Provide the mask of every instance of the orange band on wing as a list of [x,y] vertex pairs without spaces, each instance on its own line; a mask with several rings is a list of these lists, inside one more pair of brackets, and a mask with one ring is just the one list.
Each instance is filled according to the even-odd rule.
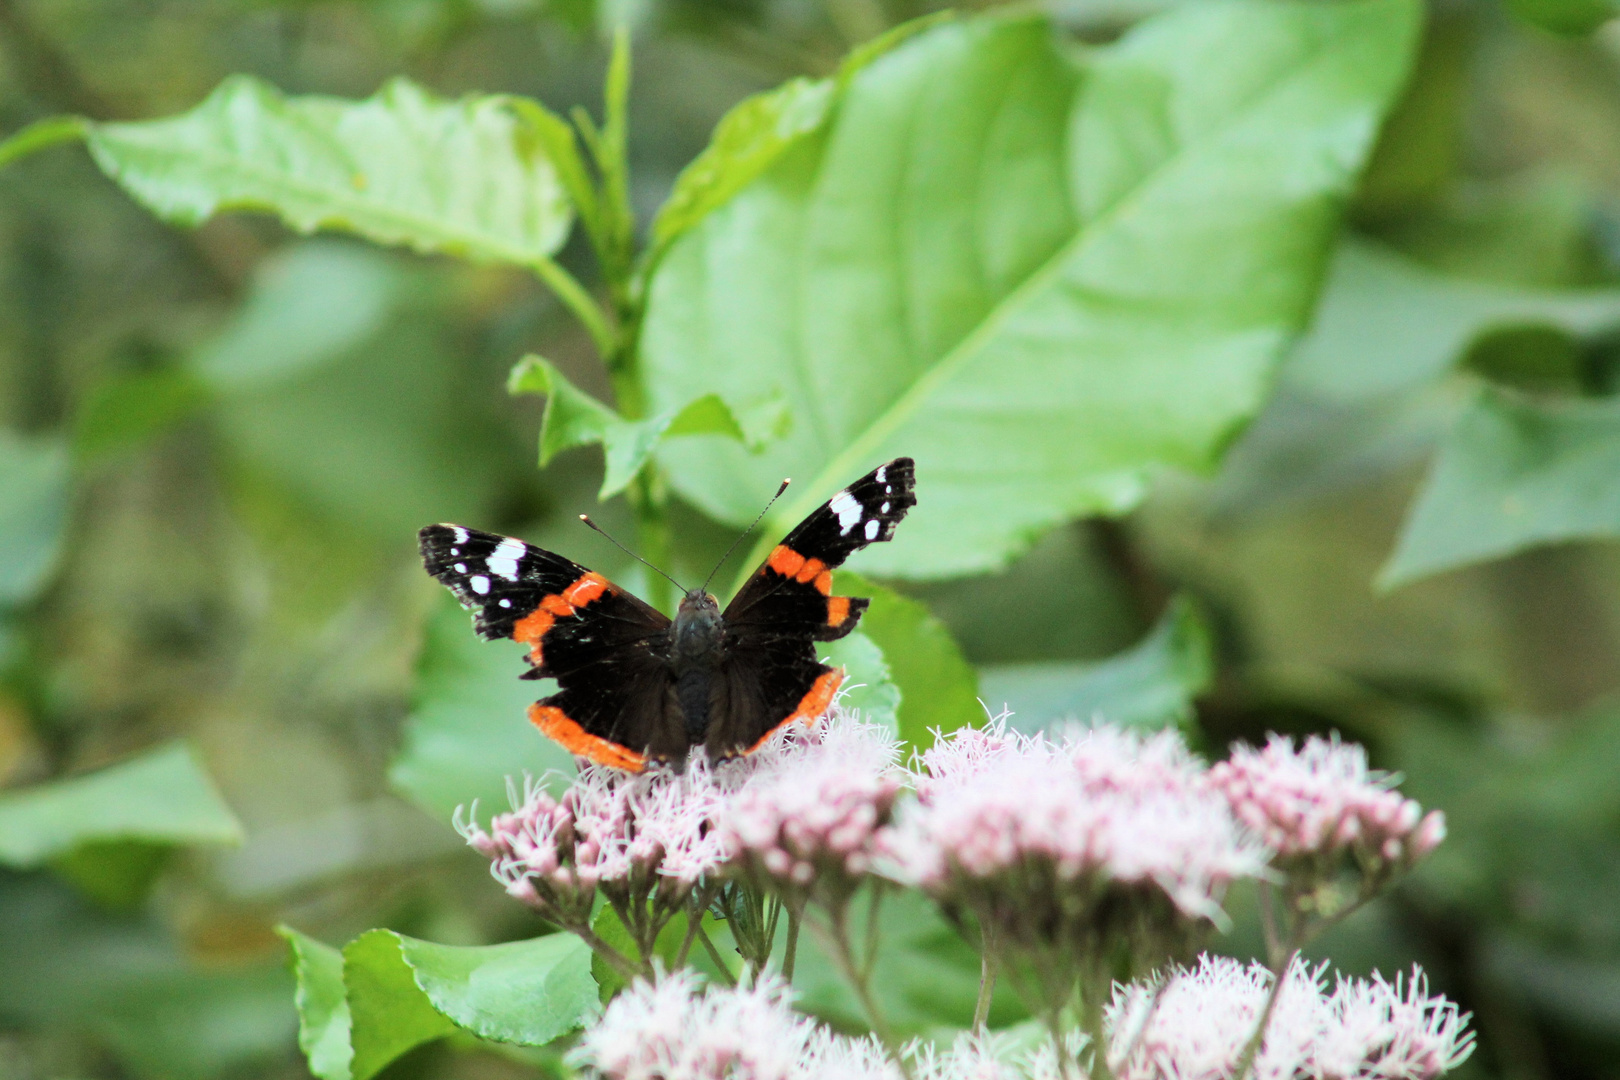
[[820,559],[808,558],[795,576],[796,581],[803,583],[808,583],[826,570],[826,566]]
[[795,576],[806,563],[806,558],[785,545],[778,545],[771,553],[767,561],[767,565],[770,569],[783,576],[791,578]]
[[832,576],[831,571],[825,569],[816,575],[813,581],[813,586],[824,595],[830,596],[832,585]]
[[835,627],[841,626],[848,619],[850,607],[850,598],[840,596],[828,598],[828,625]]
[[645,756],[605,739],[590,734],[558,708],[536,703],[527,710],[530,720],[540,731],[572,753],[602,765],[638,773],[644,770],[646,763]]
[[530,646],[529,661],[537,668],[542,665],[542,639],[554,623],[556,616],[542,606],[514,624],[512,636],[514,640]]
[[607,580],[596,572],[588,572],[562,592],[562,597],[575,608],[584,607],[613,588]]
[[529,660],[536,667],[542,666],[542,638],[552,627],[557,617],[569,617],[613,588],[607,580],[595,572],[587,572],[560,593],[545,596],[535,610],[514,624],[512,635],[514,640],[531,646]]
[[823,715],[830,706],[845,676],[844,668],[834,668],[818,677],[793,712],[759,738],[744,754],[750,754],[757,750],[780,728],[797,720],[804,720],[812,723]]

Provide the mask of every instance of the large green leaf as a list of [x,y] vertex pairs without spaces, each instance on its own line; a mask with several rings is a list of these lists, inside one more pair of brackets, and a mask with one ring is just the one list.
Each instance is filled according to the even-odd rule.
[[60,554],[68,517],[70,471],[68,450],[61,440],[47,437],[27,438],[0,428],[0,553],[0,608],[28,600],[46,584]]
[[899,711],[904,707],[904,693],[894,680],[887,653],[868,635],[857,630],[843,638],[817,648],[817,652],[826,663],[845,668],[845,678],[839,700],[842,707],[858,712],[867,720],[899,732]]
[[903,24],[855,49],[845,60],[834,77],[820,80],[797,78],[740,102],[722,118],[705,149],[683,169],[652,225],[652,243],[654,259],[674,240],[764,172],[798,141],[819,130],[829,117],[840,90],[859,70],[908,38],[949,15],[943,13]]
[[0,795],[0,864],[27,868],[91,842],[137,841],[168,845],[238,843],[243,831],[188,745],[178,742],[95,773]]
[[911,747],[925,748],[933,744],[932,729],[947,732],[983,722],[986,714],[978,699],[978,677],[945,626],[923,604],[848,572],[839,572],[834,583],[839,594],[868,597],[872,601],[860,621],[860,633],[871,639],[882,651],[889,675],[899,690],[898,733]]
[[1125,727],[1154,728],[1192,722],[1194,697],[1209,688],[1215,671],[1210,633],[1193,603],[1181,596],[1174,601],[1151,632],[1133,648],[1098,663],[1038,663],[999,665],[981,670],[984,700],[992,710],[1011,709],[1010,724],[1022,731],[1038,731],[1060,720],[1104,721]]
[[343,974],[352,1023],[352,1080],[366,1080],[406,1051],[460,1029],[489,1040],[533,1046],[543,1045],[578,1027],[598,1009],[598,988],[590,972],[591,952],[577,937],[561,934],[491,946],[448,946],[418,940],[386,930],[369,930],[343,949]]
[[499,95],[441,101],[403,78],[392,81],[373,97],[359,102],[313,95],[290,97],[251,77],[234,75],[189,113],[162,120],[84,125],[86,143],[100,167],[159,217],[192,226],[225,209],[271,211],[300,233],[329,228],[352,231],[376,242],[532,267],[546,260],[566,240],[572,213],[554,167],[530,124]]
[[1536,400],[1485,388],[1459,418],[1442,443],[1438,457],[1404,524],[1395,552],[1379,577],[1381,585],[1390,587],[1473,562],[1500,557],[1535,545],[1578,538],[1620,536],[1620,401]]
[[417,672],[414,703],[404,729],[403,745],[390,770],[390,782],[424,809],[447,820],[457,807],[481,800],[485,808],[503,809],[507,803],[508,779],[519,780],[526,774],[537,778],[554,769],[572,776],[573,758],[557,744],[541,735],[525,718],[530,703],[551,692],[556,683],[524,681],[518,677],[524,670],[521,651],[505,642],[483,642],[472,632],[466,612],[446,593],[430,620]]
[[1129,509],[1159,466],[1205,469],[1262,402],[1276,358],[1307,316],[1341,204],[1408,64],[1418,16],[1410,0],[1367,0],[1332,4],[1240,2],[1188,5],[1150,20],[1076,69],[1040,18],[989,17],[939,26],[908,41],[854,75],[826,128],[795,143],[753,182],[675,241],[653,279],[643,343],[654,408],[668,408],[719,384],[744,397],[781,392],[794,408],[794,432],[752,459],[715,439],[688,439],[657,451],[682,494],[722,520],[743,523],[776,476],[812,475],[775,519],[791,523],[865,468],[898,453],[917,458],[920,502],[895,543],[864,551],[856,565],[873,572],[923,579],[1002,566],[1044,530],[1072,515]]

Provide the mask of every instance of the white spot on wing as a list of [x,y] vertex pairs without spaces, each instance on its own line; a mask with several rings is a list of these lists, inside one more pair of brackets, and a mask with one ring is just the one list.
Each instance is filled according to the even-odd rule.
[[463,562],[457,562],[454,567],[455,571],[460,574],[465,574],[469,571],[467,565]]
[[516,581],[518,577],[518,564],[526,549],[524,542],[511,538],[504,538],[489,557],[486,564],[490,572],[509,581]]
[[847,535],[860,522],[863,512],[860,503],[851,496],[847,490],[841,490],[830,499],[829,508],[838,516],[841,535]]
[[879,467],[876,471],[875,478],[879,483],[886,482],[886,465]]
[[888,500],[881,505],[880,512],[886,514],[891,510],[891,504]]
[[469,579],[469,583],[474,592],[482,595],[487,594],[490,590],[490,581],[488,577],[483,575],[475,575]]
[[471,536],[467,529],[458,526],[453,528],[453,533],[457,544],[465,544]]
[[499,606],[503,608],[510,608],[512,604],[511,600],[507,598],[503,598],[499,600]]
[[875,518],[868,521],[865,528],[865,535],[868,541],[874,540],[877,536],[881,528],[881,522]]

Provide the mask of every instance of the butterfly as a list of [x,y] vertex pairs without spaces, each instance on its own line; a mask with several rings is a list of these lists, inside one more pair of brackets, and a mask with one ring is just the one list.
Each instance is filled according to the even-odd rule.
[[530,706],[529,719],[539,730],[579,757],[636,773],[658,762],[679,766],[700,745],[712,762],[750,753],[786,723],[817,720],[830,706],[846,674],[819,661],[815,644],[842,638],[855,628],[869,600],[831,595],[831,571],[869,543],[888,541],[915,500],[913,460],[902,457],[889,461],[833,495],[779,543],[722,612],[716,598],[702,587],[685,592],[673,620],[592,570],[519,539],[448,524],[429,525],[418,533],[424,566],[474,614],[474,629],[485,639],[511,639],[529,646],[527,679],[556,678],[560,691]]

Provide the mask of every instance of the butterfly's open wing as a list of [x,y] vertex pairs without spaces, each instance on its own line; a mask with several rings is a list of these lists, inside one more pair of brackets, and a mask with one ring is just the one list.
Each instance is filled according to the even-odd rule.
[[795,528],[737,594],[723,612],[729,651],[720,671],[720,699],[705,742],[714,759],[751,751],[781,725],[797,719],[812,720],[825,712],[843,679],[843,671],[820,663],[814,642],[839,639],[853,630],[869,601],[831,595],[831,570],[866,545],[891,539],[896,525],[915,503],[913,460],[900,457],[881,466],[839,492]]
[[662,654],[667,649],[670,621],[655,609],[570,560],[520,540],[443,523],[422,528],[419,539],[425,567],[474,612],[475,630],[486,639],[508,638],[529,645],[527,678],[555,677],[560,691],[532,706],[528,715],[538,728],[572,752],[604,764],[639,772],[649,758],[685,752],[685,739],[678,711],[672,712],[672,680]]

